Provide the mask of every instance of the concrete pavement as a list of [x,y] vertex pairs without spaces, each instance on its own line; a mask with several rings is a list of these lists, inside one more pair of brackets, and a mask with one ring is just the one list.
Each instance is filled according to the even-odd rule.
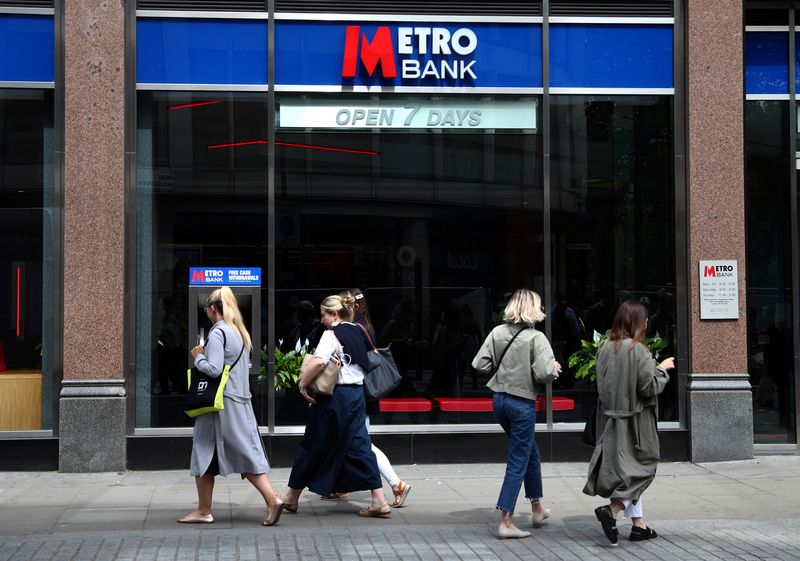
[[[653,485],[644,496],[645,518],[660,533],[657,539],[644,543],[628,542],[629,521],[620,522],[620,546],[610,547],[591,511],[603,500],[582,495],[586,464],[550,463],[543,466],[545,502],[553,511],[553,517],[529,539],[500,541],[493,536],[498,515],[493,509],[503,474],[503,464],[476,464],[395,466],[400,476],[413,485],[406,507],[395,510],[391,520],[361,519],[354,514],[370,501],[368,492],[352,493],[349,502],[320,501],[319,497],[305,492],[297,515],[285,513],[275,528],[260,527],[265,512],[255,489],[237,477],[217,478],[213,526],[180,526],[174,519],[195,507],[194,480],[183,471],[70,474],[26,472],[0,473],[0,561],[23,560],[120,561],[197,559],[304,561],[314,559],[353,561],[414,560],[625,559],[703,560],[800,559],[800,456],[770,456],[749,461],[702,464],[662,464]],[[284,489],[289,470],[276,469],[270,475],[277,489]],[[516,519],[521,528],[529,524],[528,505],[520,499]]]

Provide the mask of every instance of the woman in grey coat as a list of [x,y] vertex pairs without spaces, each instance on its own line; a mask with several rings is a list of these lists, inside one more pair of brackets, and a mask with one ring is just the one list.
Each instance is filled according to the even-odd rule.
[[543,496],[540,455],[535,439],[537,383],[549,383],[557,378],[562,368],[555,360],[552,349],[544,334],[534,328],[534,324],[545,319],[538,293],[522,288],[514,293],[504,311],[505,323],[493,329],[473,360],[472,367],[479,372],[492,376],[487,385],[493,392],[493,410],[495,417],[509,438],[509,449],[505,476],[496,507],[501,512],[497,536],[501,539],[529,537],[531,532],[516,527],[512,520],[520,489],[524,481],[525,496],[532,504],[532,527],[540,527],[551,511],[543,507],[540,500]]
[[641,496],[654,479],[660,453],[657,429],[657,398],[669,380],[667,370],[674,367],[674,359],[669,357],[658,365],[642,342],[647,328],[647,310],[641,303],[631,300],[623,303],[617,311],[607,340],[598,351],[596,370],[597,374],[598,399],[596,424],[598,435],[596,446],[590,462],[588,480],[583,490],[587,495],[596,495],[610,499],[610,503],[594,510],[606,536],[613,545],[617,545],[618,533],[615,520],[623,513],[632,520],[631,542],[657,538],[657,533],[644,523]]
[[271,526],[278,522],[284,505],[274,491],[266,472],[269,468],[252,406],[249,379],[248,355],[252,348],[250,336],[244,325],[235,296],[228,287],[220,287],[208,296],[204,309],[213,326],[209,332],[205,347],[198,345],[191,350],[196,369],[211,377],[220,377],[226,365],[233,365],[223,392],[224,410],[198,415],[194,427],[191,463],[191,474],[195,476],[198,498],[198,509],[178,519],[182,523],[213,523],[211,508],[215,476],[239,473],[255,487],[265,500],[267,513],[262,525]]

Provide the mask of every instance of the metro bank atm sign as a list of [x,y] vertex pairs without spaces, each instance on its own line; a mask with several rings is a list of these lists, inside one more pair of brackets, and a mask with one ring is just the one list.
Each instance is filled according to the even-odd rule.
[[261,286],[261,268],[197,267],[191,267],[189,273],[189,284],[192,286]]

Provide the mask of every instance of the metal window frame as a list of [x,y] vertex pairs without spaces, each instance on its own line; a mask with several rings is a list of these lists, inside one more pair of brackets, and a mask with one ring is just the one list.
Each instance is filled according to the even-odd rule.
[[[800,265],[798,261],[800,257],[800,245],[798,225],[798,221],[797,139],[797,82],[796,63],[797,35],[798,31],[796,3],[789,6],[789,29],[795,32],[789,32],[789,105],[788,111],[789,123],[790,174],[791,226],[792,286],[792,301],[793,357],[795,397],[794,412],[795,420],[800,407],[800,396],[796,391],[800,382]],[[795,448],[800,447],[800,429],[795,421]]]

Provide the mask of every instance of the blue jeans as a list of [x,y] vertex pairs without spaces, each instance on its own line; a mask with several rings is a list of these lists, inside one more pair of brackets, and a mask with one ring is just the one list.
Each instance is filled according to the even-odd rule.
[[536,402],[500,392],[493,395],[493,411],[496,419],[510,439],[506,471],[496,508],[513,514],[521,486],[524,480],[526,499],[540,499],[543,495],[542,489],[541,462],[539,450],[535,440]]

